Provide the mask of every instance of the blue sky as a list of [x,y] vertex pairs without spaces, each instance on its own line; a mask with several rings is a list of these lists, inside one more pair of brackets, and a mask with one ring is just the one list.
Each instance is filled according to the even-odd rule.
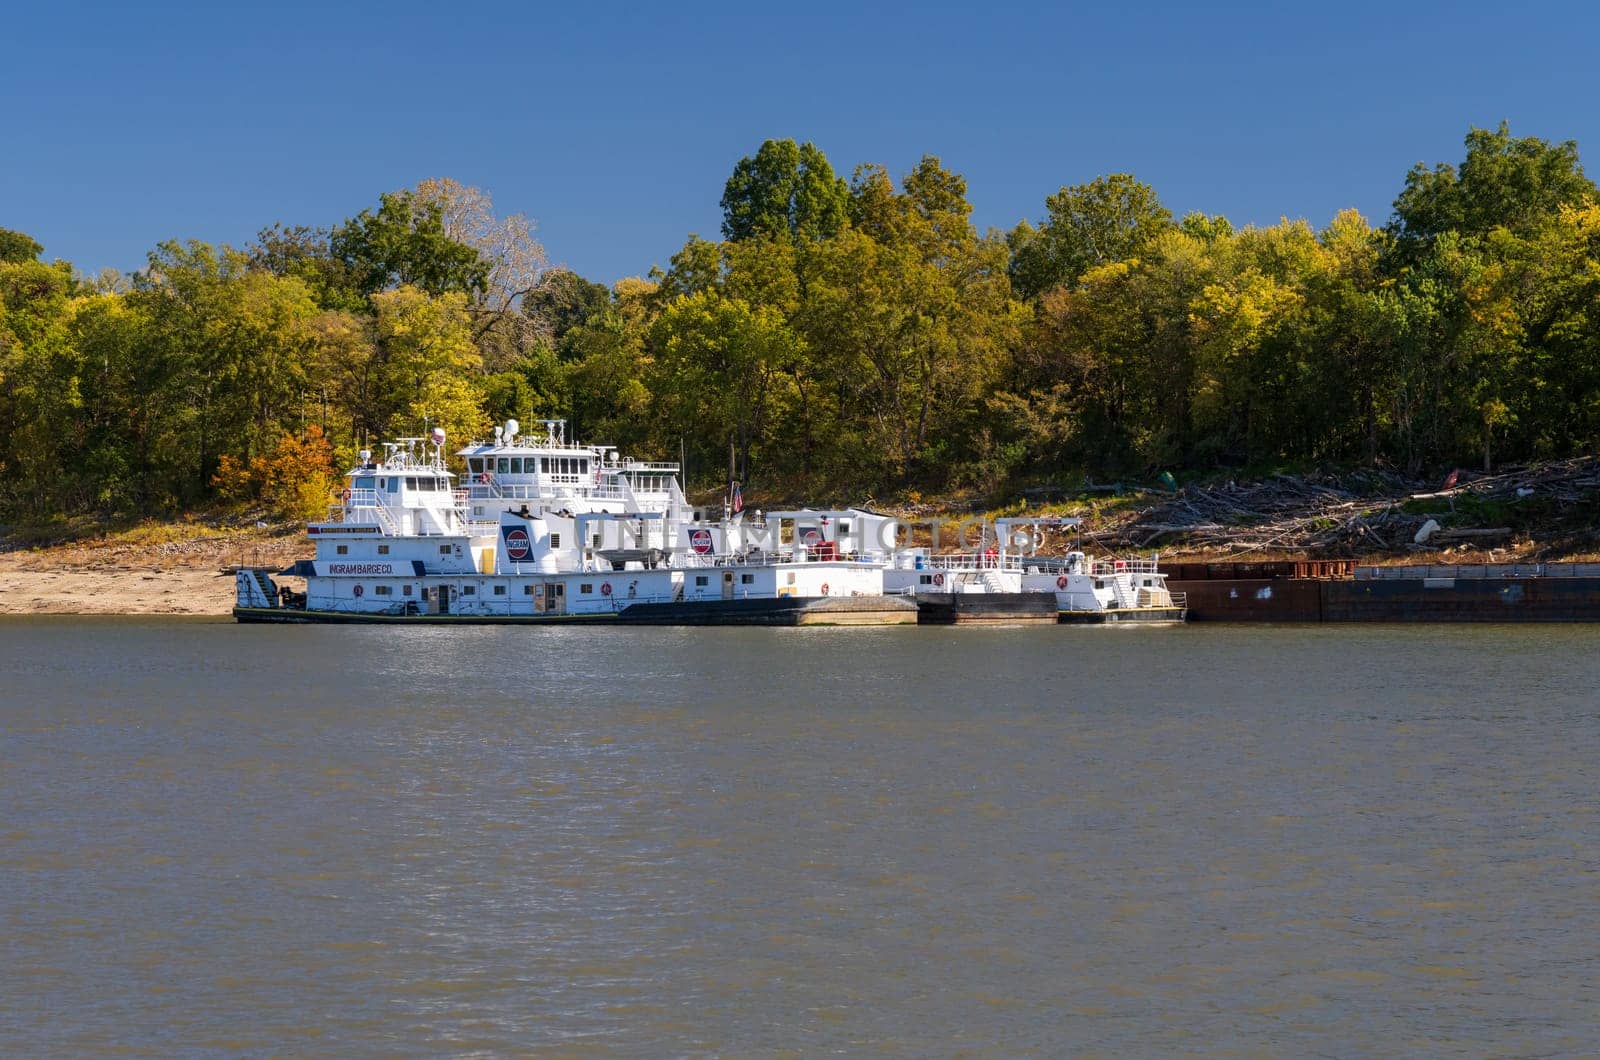
[[1509,121],[1515,134],[1600,143],[1599,8],[1575,4],[1362,4],[892,4],[719,5],[361,4],[59,4],[13,5],[0,19],[0,226],[24,230],[85,271],[142,266],[146,250],[167,237],[241,245],[270,222],[330,225],[425,177],[446,176],[490,190],[499,211],[530,215],[552,259],[606,283],[664,262],[691,231],[716,235],[722,185],[735,162],[770,136],[815,141],[845,176],[860,161],[883,162],[898,176],[929,152],[966,177],[980,228],[1040,216],[1047,193],[1119,170],[1151,183],[1171,210],[1222,212],[1239,224],[1302,216],[1318,225],[1351,205],[1381,224],[1411,163],[1459,160],[1467,127]]

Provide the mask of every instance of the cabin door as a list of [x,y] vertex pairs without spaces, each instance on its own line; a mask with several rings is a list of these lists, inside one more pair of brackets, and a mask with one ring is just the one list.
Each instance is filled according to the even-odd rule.
[[722,599],[731,601],[734,597],[734,575],[732,571],[722,573]]
[[550,612],[557,613],[565,613],[566,609],[565,592],[565,582],[556,582],[548,585],[547,590],[547,607]]
[[451,586],[442,585],[437,588],[438,600],[438,613],[446,615],[451,613]]

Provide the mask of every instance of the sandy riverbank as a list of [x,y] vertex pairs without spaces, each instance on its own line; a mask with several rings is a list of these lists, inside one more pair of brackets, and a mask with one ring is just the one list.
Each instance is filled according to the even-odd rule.
[[284,564],[309,553],[309,546],[300,535],[235,534],[226,536],[156,543],[133,542],[120,538],[0,553],[0,614],[165,614],[220,615],[229,613],[234,603],[234,578],[222,568],[235,563]]

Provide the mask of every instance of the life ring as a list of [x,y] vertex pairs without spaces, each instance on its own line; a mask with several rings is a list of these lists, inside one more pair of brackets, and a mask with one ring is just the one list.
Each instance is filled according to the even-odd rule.
[[1067,575],[1063,574],[1056,579],[1056,584],[1058,589],[1063,590],[1067,588],[1069,581]]
[[829,596],[829,583],[823,582],[820,588],[822,596]]
[[1114,571],[1119,573],[1126,571],[1126,563],[1121,560],[1116,560],[1114,563]]
[[360,598],[364,593],[364,588],[360,583],[353,586],[353,595]]
[[612,592],[612,587],[609,581],[601,584],[601,594],[604,596],[610,596]]
[[491,479],[490,473],[487,471],[479,473],[478,480],[481,484],[488,484]]
[[932,581],[935,586],[942,586],[946,580],[943,572],[934,573]]
[[352,497],[352,491],[348,488],[346,488],[341,491],[341,501],[348,503]]

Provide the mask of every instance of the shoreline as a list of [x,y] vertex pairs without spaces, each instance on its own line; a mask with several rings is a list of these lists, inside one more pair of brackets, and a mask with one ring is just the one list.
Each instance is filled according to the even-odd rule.
[[0,552],[0,615],[167,615],[222,616],[231,614],[235,596],[235,579],[222,568],[242,562],[285,565],[309,550],[301,536],[241,533],[154,542],[118,537],[40,548]]

